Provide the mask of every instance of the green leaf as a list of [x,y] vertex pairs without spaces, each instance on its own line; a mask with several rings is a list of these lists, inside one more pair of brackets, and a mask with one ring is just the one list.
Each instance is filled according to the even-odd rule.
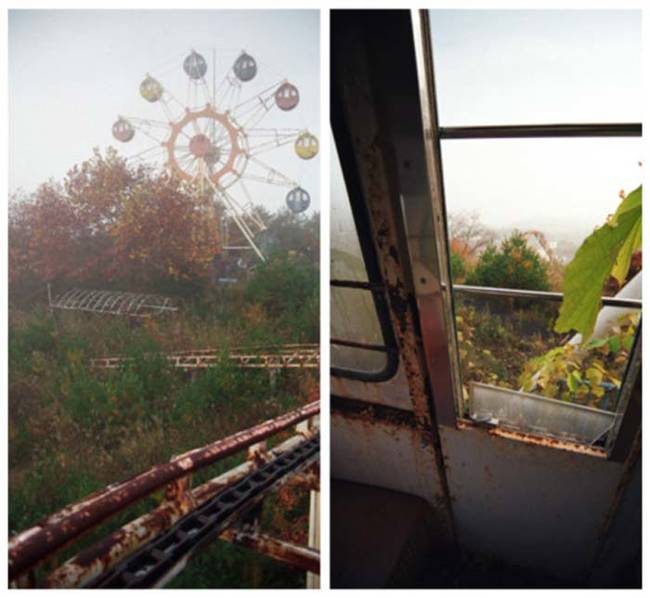
[[583,243],[566,269],[565,278],[564,297],[555,327],[556,332],[579,331],[585,340],[591,336],[601,304],[601,295],[604,284],[610,274],[614,273],[619,280],[623,280],[628,270],[632,253],[641,245],[641,235],[642,187],[638,187],[625,198],[610,221],[594,231]]
[[620,351],[621,347],[621,340],[618,336],[614,336],[608,339],[608,341],[610,350],[614,353],[618,353]]
[[622,343],[625,350],[629,352],[632,348],[634,339],[633,335],[629,335],[625,336]]
[[571,392],[576,392],[579,386],[580,382],[577,376],[575,371],[572,371],[568,376],[566,380],[567,384],[568,387]]
[[621,284],[625,281],[630,265],[632,254],[642,245],[642,220],[641,215],[642,193],[641,186],[627,196],[620,206],[613,218],[615,226],[619,221],[620,217],[624,214],[632,212],[636,219],[632,228],[619,251],[615,265],[611,273],[617,280]]
[[602,347],[603,346],[608,342],[608,338],[604,338],[600,339],[592,339],[586,344],[585,348],[589,350],[589,349]]

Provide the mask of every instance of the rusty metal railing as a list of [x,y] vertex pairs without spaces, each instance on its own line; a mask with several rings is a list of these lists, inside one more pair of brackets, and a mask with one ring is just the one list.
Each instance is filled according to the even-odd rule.
[[[34,580],[32,573],[36,567],[104,521],[138,501],[165,487],[165,497],[161,505],[124,526],[96,544],[85,549],[48,574],[46,587],[75,587],[84,586],[174,525],[177,521],[268,463],[295,449],[298,444],[318,433],[317,417],[320,410],[319,402],[315,401],[300,408],[205,446],[186,452],[129,479],[102,489],[48,517],[9,540],[9,578],[13,587],[26,587]],[[263,541],[254,534],[250,538],[225,529],[222,538],[236,543],[238,538],[265,553],[275,550],[276,557],[285,562],[292,558],[296,567],[302,558],[314,557],[314,551],[304,552],[299,547]],[[248,447],[248,459],[237,467],[195,488],[191,489],[191,474]],[[262,444],[265,440],[300,423],[298,433],[269,451]],[[313,485],[313,476],[317,470],[308,473],[297,471],[296,482],[302,485],[309,479]],[[314,567],[312,561],[307,570]]]

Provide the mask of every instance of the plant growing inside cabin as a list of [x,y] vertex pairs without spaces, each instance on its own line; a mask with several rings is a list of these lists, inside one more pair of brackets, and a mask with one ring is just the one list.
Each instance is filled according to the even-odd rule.
[[638,315],[629,314],[622,317],[619,322],[612,326],[605,337],[591,340],[583,344],[568,343],[552,349],[540,357],[534,358],[527,363],[519,380],[522,391],[536,393],[545,396],[611,410],[615,405],[616,394],[620,388],[626,365],[633,344]]
[[605,336],[591,338],[600,309],[604,286],[611,275],[620,285],[626,280],[634,252],[641,248],[642,232],[642,186],[622,198],[617,211],[585,240],[566,269],[564,297],[555,326],[557,332],[577,331],[581,336],[578,342],[566,343],[529,362],[526,366],[520,380],[523,390],[608,409],[615,407],[612,400],[620,387],[626,364],[632,347],[639,314],[628,314],[612,325]]

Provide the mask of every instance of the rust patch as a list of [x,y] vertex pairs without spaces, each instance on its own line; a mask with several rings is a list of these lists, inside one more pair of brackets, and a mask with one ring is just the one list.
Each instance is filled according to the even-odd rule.
[[294,567],[316,574],[320,574],[320,552],[305,546],[300,546],[265,535],[238,529],[234,530],[230,529],[225,531],[219,538],[247,548]]
[[602,449],[579,444],[568,441],[526,433],[495,426],[487,428],[479,426],[467,420],[461,420],[459,419],[457,423],[459,429],[464,430],[479,430],[484,432],[493,437],[502,438],[542,447],[551,448],[587,455],[599,458],[606,459],[607,455],[606,451]]
[[331,412],[336,413],[348,419],[353,419],[372,424],[379,422],[398,427],[405,427],[411,429],[417,428],[414,412],[377,404],[373,404],[358,400],[332,396],[330,402]]

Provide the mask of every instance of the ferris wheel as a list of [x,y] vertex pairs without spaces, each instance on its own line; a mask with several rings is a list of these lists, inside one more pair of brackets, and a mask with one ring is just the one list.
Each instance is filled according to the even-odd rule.
[[258,64],[250,54],[243,50],[217,86],[214,76],[211,88],[206,81],[208,63],[202,54],[192,49],[183,61],[182,68],[188,79],[186,100],[182,102],[156,78],[148,73],[140,84],[139,93],[146,102],[160,104],[165,120],[119,116],[112,128],[112,134],[119,142],[128,143],[141,133],[152,145],[131,158],[161,161],[172,175],[187,182],[200,192],[211,191],[215,200],[224,206],[226,218],[235,223],[244,240],[244,246],[231,246],[227,227],[222,232],[223,249],[252,249],[261,261],[266,260],[255,238],[268,228],[256,209],[247,183],[254,182],[288,188],[285,198],[287,207],[294,213],[304,212],[310,205],[310,194],[300,184],[270,165],[259,156],[281,146],[293,143],[295,155],[301,160],[310,160],[319,153],[319,139],[307,129],[289,128],[260,128],[261,121],[274,109],[286,113],[296,108],[301,100],[298,88],[285,78],[242,99],[243,91],[258,75]]

